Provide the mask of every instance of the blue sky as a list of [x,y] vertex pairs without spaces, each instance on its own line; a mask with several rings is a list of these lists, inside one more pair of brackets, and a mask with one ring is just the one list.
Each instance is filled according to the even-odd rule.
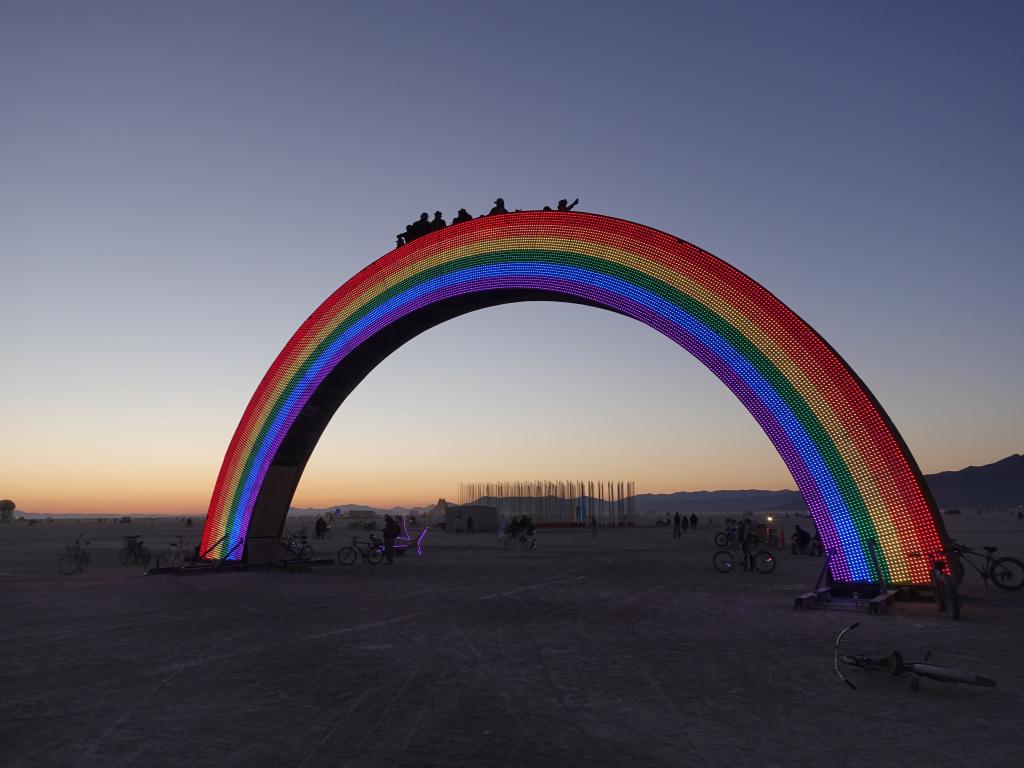
[[[1021,266],[1023,9],[1018,3],[253,3],[4,3],[0,7],[0,283],[5,297],[0,342],[6,368],[0,403],[0,493],[35,511],[133,510],[202,511],[233,428],[264,370],[296,327],[339,284],[392,247],[395,233],[424,210],[484,212],[499,194],[513,207],[535,208],[579,195],[582,209],[633,219],[693,241],[752,275],[817,329],[861,375],[897,424],[925,472],[991,461],[1022,449]],[[408,344],[373,373],[338,413],[307,469],[296,503],[422,503],[478,479],[636,479],[640,491],[735,487],[794,487],[783,464],[740,403],[689,355],[635,322],[587,308],[532,303],[486,310],[434,329]]]

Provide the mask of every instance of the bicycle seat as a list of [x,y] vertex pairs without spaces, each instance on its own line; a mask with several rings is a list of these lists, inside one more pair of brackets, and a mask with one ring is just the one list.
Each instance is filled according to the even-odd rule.
[[986,546],[982,547],[989,553],[993,553],[997,551],[999,547],[991,546]]

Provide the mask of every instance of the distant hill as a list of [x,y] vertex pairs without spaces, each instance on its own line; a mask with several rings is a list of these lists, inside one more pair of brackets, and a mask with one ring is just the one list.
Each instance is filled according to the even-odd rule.
[[982,506],[1013,507],[1024,504],[1024,455],[1016,454],[991,464],[980,466],[970,466],[957,471],[942,472],[925,476],[939,507],[969,507]]

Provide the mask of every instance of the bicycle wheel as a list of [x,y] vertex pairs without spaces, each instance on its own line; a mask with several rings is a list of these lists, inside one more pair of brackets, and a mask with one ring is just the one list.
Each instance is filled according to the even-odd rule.
[[714,535],[714,542],[716,546],[723,547],[727,546],[728,542],[728,536],[725,532],[720,532]]
[[736,562],[731,552],[723,550],[715,553],[713,557],[713,565],[718,572],[725,573],[731,572],[735,568]]
[[298,556],[300,560],[309,561],[314,559],[314,552],[311,546],[307,544],[301,546]]
[[150,562],[151,557],[151,553],[148,547],[143,545],[139,547],[137,554],[138,560],[141,564],[146,565]]
[[938,605],[938,610],[945,613],[948,609],[953,619],[957,621],[960,617],[960,601],[954,580],[951,576],[943,572],[932,572],[932,583]]
[[989,569],[989,577],[996,586],[1006,590],[1015,591],[1024,586],[1024,563],[1014,557],[1002,557],[993,561]]
[[359,553],[353,546],[345,546],[338,551],[337,556],[337,560],[340,565],[346,566],[353,565],[359,558]]
[[775,569],[777,561],[773,554],[766,550],[758,550],[754,557],[754,567],[761,573],[766,574],[771,573]]
[[920,676],[944,682],[963,683],[987,687],[996,687],[996,681],[964,670],[928,664],[916,663],[908,666],[911,672]]
[[128,547],[124,547],[119,551],[118,556],[118,560],[119,564],[123,565],[127,565],[131,561],[132,557],[131,551]]
[[58,566],[59,573],[63,575],[72,575],[78,571],[78,564],[76,556],[72,553],[69,553],[64,555],[59,559]]
[[381,562],[384,558],[384,553],[380,547],[371,545],[368,549],[365,558],[368,564],[376,564]]

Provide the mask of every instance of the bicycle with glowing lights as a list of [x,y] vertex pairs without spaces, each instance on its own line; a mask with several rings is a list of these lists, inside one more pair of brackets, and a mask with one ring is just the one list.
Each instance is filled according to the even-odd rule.
[[304,525],[298,533],[285,529],[286,536],[282,538],[275,556],[275,563],[285,563],[299,561],[310,561],[314,559],[314,550],[308,543],[308,538]]
[[844,653],[841,649],[841,644],[845,635],[859,626],[859,622],[851,625],[839,632],[834,645],[834,668],[838,677],[852,689],[856,690],[857,686],[841,673],[840,665],[852,667],[869,672],[883,672],[896,677],[908,677],[911,690],[918,690],[922,678],[948,683],[962,683],[986,687],[996,687],[996,681],[961,669],[942,666],[930,663],[931,651],[926,652],[924,660],[919,662],[905,660],[900,652],[894,650],[886,657],[873,657]]
[[[741,549],[739,563],[743,565],[743,570],[755,570],[763,574],[769,574],[775,570],[777,563],[776,556],[766,549],[752,549],[744,554]],[[715,553],[712,562],[716,570],[722,573],[728,573],[734,570],[738,562],[734,550],[730,549],[724,549]]]

